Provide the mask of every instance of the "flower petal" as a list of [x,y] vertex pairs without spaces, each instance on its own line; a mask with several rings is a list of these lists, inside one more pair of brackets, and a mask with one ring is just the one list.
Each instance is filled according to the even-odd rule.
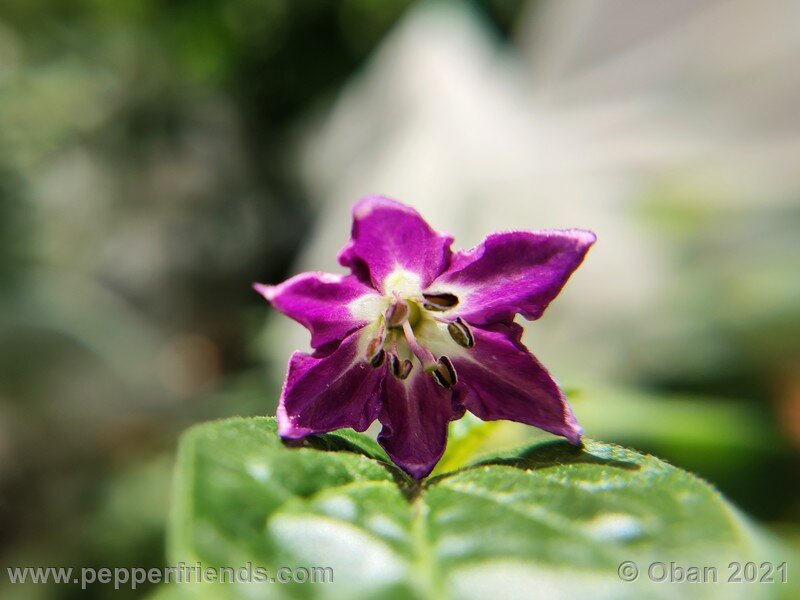
[[469,250],[454,253],[450,267],[430,287],[427,293],[452,293],[459,297],[460,302],[452,311],[471,323],[479,325],[513,320],[515,313],[521,313],[526,319],[537,319],[560,291],[572,273],[581,263],[596,238],[592,232],[578,230],[553,230],[537,232],[510,232],[489,235],[481,244]]
[[449,421],[462,417],[465,409],[453,401],[452,390],[445,389],[435,382],[432,376],[426,373],[417,364],[408,379],[400,380],[390,375],[386,378],[381,411],[378,418],[383,425],[378,440],[395,463],[415,478],[420,479],[428,475],[440,459],[446,447]]
[[321,358],[297,351],[291,358],[277,413],[279,432],[282,437],[297,438],[347,427],[363,432],[375,420],[378,413],[383,380],[386,375],[386,365],[375,369],[366,362],[365,355],[368,334],[363,330],[351,334],[331,353]]
[[315,348],[320,348],[332,343],[341,341],[346,335],[370,321],[369,315],[357,308],[380,300],[380,296],[371,288],[365,285],[352,275],[345,276],[322,273],[303,273],[275,286],[254,284],[254,288],[279,310],[308,328],[312,334],[311,345]]
[[428,286],[448,265],[451,254],[450,246],[453,240],[452,236],[435,232],[415,209],[390,199],[377,196],[362,198],[354,207],[351,240],[339,254],[339,262],[344,266],[351,268],[354,274],[380,291],[384,291],[384,282],[389,275],[400,269],[416,274],[420,279],[422,288]]
[[451,357],[460,381],[458,389],[460,399],[468,410],[483,420],[509,420],[528,424],[565,437],[575,444],[579,443],[582,431],[563,393],[547,371],[520,341],[522,329],[518,324],[513,323],[474,328],[475,347]]

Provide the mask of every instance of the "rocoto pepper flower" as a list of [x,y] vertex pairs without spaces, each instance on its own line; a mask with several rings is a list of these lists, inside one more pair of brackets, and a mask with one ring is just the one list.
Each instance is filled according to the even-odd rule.
[[283,438],[299,438],[347,427],[364,432],[377,418],[383,427],[377,439],[394,462],[417,479],[429,474],[445,451],[449,422],[461,417],[467,409],[482,420],[504,419],[530,424],[579,444],[582,431],[564,395],[552,377],[520,341],[522,328],[513,321],[517,313],[528,319],[538,319],[582,261],[596,237],[591,232],[579,230],[516,231],[492,234],[471,250],[452,252],[452,236],[434,231],[414,209],[385,197],[366,197],[355,204],[351,239],[337,258],[352,274],[302,273],[278,285],[255,284],[254,288],[279,310],[310,329],[313,354],[298,352],[292,354],[277,413],[279,432]]

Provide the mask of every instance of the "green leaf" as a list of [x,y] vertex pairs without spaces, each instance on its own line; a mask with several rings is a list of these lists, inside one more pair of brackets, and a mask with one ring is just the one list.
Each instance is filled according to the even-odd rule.
[[[752,527],[705,482],[657,459],[612,445],[589,441],[580,449],[560,441],[547,441],[512,452],[496,454],[419,484],[392,465],[378,445],[367,436],[345,431],[311,438],[297,447],[287,447],[279,440],[273,418],[224,420],[195,427],[184,435],[179,452],[169,545],[170,564],[202,562],[204,567],[265,566],[273,576],[279,567],[333,567],[333,584],[263,584],[255,594],[251,586],[218,587],[213,597],[455,598],[572,597],[582,595],[594,598],[684,597],[691,583],[652,583],[647,576],[647,566],[656,560],[681,566],[716,566],[719,584],[702,587],[704,598],[775,597],[785,585],[727,584],[728,561],[775,560]],[[617,571],[620,562],[634,560],[642,571],[637,583],[620,582]],[[188,587],[201,597],[211,597],[200,587]]]

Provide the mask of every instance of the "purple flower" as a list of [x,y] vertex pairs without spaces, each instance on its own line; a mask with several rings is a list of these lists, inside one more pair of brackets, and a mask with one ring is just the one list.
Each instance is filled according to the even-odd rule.
[[564,395],[552,377],[520,341],[522,328],[512,320],[518,312],[527,319],[538,319],[582,261],[596,236],[582,230],[495,233],[471,250],[451,252],[452,236],[434,231],[414,209],[381,196],[361,199],[353,209],[352,239],[340,253],[339,260],[352,274],[303,273],[275,286],[257,284],[253,287],[279,310],[310,329],[314,354],[295,352],[291,358],[277,413],[279,432],[284,438],[298,438],[347,427],[363,432],[376,418],[383,424],[378,440],[395,463],[417,479],[428,475],[444,453],[449,422],[461,417],[467,409],[483,420],[505,419],[533,425],[579,444],[582,431]]

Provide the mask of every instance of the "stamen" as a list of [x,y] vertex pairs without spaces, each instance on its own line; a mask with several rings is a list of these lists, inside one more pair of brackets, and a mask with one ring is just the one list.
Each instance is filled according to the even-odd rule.
[[459,303],[458,297],[453,294],[447,293],[443,293],[439,294],[422,294],[425,300],[424,307],[429,310],[438,311],[444,311],[454,307]]
[[377,363],[372,366],[379,366],[382,362],[384,358],[379,358],[379,355],[382,350],[385,340],[386,329],[384,324],[381,324],[378,334],[375,338],[371,339],[366,348],[366,355],[368,362],[372,363],[377,360]]
[[393,328],[399,327],[409,320],[410,309],[408,303],[403,300],[396,294],[396,299],[392,301],[392,302],[385,312],[385,320],[388,327]]
[[474,347],[475,343],[475,339],[471,329],[465,321],[459,316],[456,320],[448,323],[447,328],[450,335],[456,343],[463,347],[470,348]]
[[432,373],[435,381],[445,388],[451,388],[455,386],[458,381],[455,369],[450,359],[446,356],[442,356],[437,363],[436,369]]
[[413,367],[413,363],[410,360],[406,359],[402,361],[402,367],[399,373],[399,378],[403,380],[407,379],[411,372]]
[[377,337],[370,340],[366,350],[366,355],[369,361],[371,361],[375,358],[382,348],[384,339],[381,337]]
[[370,364],[373,368],[377,368],[381,366],[385,360],[386,354],[385,350],[382,347],[375,356],[370,359]]
[[408,377],[413,367],[413,363],[409,359],[402,360],[395,354],[390,354],[391,367],[393,375],[399,379],[404,380]]

